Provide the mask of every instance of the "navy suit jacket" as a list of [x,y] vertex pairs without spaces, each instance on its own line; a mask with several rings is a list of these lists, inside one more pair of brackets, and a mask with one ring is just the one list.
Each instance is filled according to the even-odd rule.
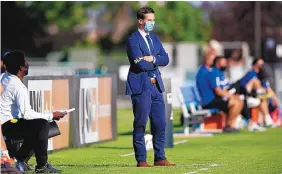
[[127,42],[127,53],[130,64],[130,67],[127,79],[126,88],[126,95],[140,94],[152,86],[151,85],[150,79],[147,72],[151,71],[155,73],[161,92],[165,91],[163,83],[160,72],[158,66],[164,66],[168,65],[169,61],[168,55],[165,51],[159,38],[154,34],[150,32],[150,37],[153,43],[153,50],[151,50],[152,54],[156,59],[155,65],[151,62],[146,61],[142,58],[145,56],[150,56],[150,52],[147,46],[145,41],[137,29],[128,39]]

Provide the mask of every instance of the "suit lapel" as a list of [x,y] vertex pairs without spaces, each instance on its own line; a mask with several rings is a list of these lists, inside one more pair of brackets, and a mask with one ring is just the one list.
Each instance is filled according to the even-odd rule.
[[145,51],[149,56],[150,52],[148,48],[147,45],[142,36],[139,32],[140,31],[136,31],[136,35],[138,39],[138,41],[142,50]]

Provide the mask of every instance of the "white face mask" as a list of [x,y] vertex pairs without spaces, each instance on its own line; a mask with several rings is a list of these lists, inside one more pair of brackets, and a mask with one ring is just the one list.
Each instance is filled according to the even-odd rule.
[[146,21],[148,22],[145,22],[144,30],[147,32],[151,32],[153,30],[155,23],[156,22],[150,21]]

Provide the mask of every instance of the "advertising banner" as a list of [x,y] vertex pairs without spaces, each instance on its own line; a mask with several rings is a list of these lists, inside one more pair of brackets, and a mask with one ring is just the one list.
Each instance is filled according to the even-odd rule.
[[104,140],[108,140],[113,138],[112,127],[111,99],[111,93],[112,81],[110,77],[91,77],[87,78],[80,78],[79,99],[79,129],[80,145],[96,142]]
[[104,75],[105,76],[29,76],[24,78],[24,82],[28,89],[31,107],[36,111],[41,113],[74,108],[76,109],[59,121],[57,121],[61,134],[61,135],[49,139],[48,146],[48,151],[71,147],[79,147],[87,144],[114,139],[117,135],[116,118],[116,100],[117,86],[116,77]]
[[[58,79],[56,80],[27,80],[27,84],[30,98],[30,102],[31,106],[35,111],[43,113],[47,112],[51,112],[55,110],[68,109],[69,107],[69,79]],[[69,114],[57,122],[57,123],[61,132],[61,135],[49,139],[48,146],[48,150],[54,150],[69,147],[69,131],[70,127],[69,120]]]

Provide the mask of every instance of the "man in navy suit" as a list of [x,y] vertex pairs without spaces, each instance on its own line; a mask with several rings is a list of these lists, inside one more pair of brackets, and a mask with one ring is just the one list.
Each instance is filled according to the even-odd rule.
[[149,116],[151,121],[151,132],[153,136],[154,158],[154,166],[176,166],[170,163],[166,160],[164,149],[165,139],[165,129],[166,125],[165,114],[165,106],[162,93],[165,89],[162,81],[161,74],[158,67],[168,65],[169,61],[169,58],[163,47],[159,38],[151,32],[154,28],[155,20],[154,10],[149,7],[142,7],[137,12],[138,30],[129,37],[127,43],[127,53],[130,65],[126,86],[126,94],[131,96],[133,107],[134,118],[133,129],[133,144],[137,163],[137,167],[151,167],[146,161],[146,150],[144,138],[146,126]]

